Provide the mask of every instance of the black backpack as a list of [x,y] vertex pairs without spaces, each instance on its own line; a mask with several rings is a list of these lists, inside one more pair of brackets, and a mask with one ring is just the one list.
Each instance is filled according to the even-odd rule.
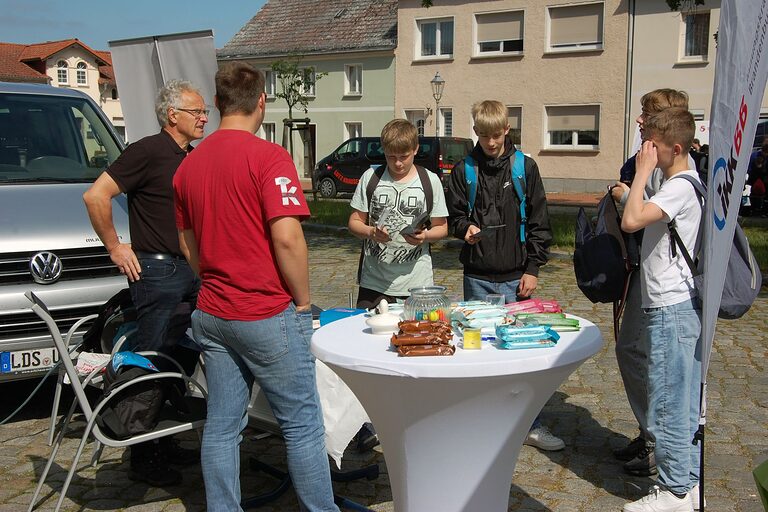
[[614,303],[614,334],[618,336],[618,321],[623,310],[632,272],[639,267],[639,249],[636,237],[625,233],[621,230],[621,219],[610,191],[598,203],[597,219],[594,228],[583,207],[579,210],[576,221],[575,248],[573,257],[574,269],[578,287],[592,303]]
[[[737,223],[735,227],[733,243],[730,251],[718,315],[721,319],[738,319],[748,311],[760,291],[762,283],[762,275],[741,226]],[[674,220],[667,225],[672,239],[671,255],[676,256],[676,248],[679,248],[694,278],[694,285],[699,294],[703,294],[703,260],[698,255],[695,263],[681,241]],[[703,210],[707,186],[688,175],[678,175],[693,185]]]
[[[116,439],[123,440],[133,436],[150,432],[157,426],[166,399],[179,411],[188,411],[178,386],[166,384],[172,381],[168,379],[152,379],[133,385],[117,393],[101,411],[97,418],[99,427]],[[104,390],[102,399],[110,396],[117,387],[136,378],[158,372],[157,368],[150,364],[150,368],[142,366],[122,365],[116,371],[111,361],[107,366],[104,378]]]

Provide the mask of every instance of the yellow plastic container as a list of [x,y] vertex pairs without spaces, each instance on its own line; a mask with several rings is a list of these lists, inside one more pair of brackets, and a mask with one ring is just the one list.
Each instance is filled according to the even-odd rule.
[[481,329],[477,328],[465,328],[463,331],[463,349],[468,350],[477,350],[481,349]]

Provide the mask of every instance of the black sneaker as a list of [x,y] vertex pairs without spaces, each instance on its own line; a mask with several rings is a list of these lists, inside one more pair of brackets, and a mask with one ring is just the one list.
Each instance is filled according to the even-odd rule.
[[158,448],[160,457],[168,464],[173,465],[189,465],[198,463],[200,460],[200,449],[186,449],[181,447],[176,439],[166,437],[159,440]]
[[655,451],[653,447],[643,446],[643,447],[636,457],[623,465],[623,468],[626,473],[637,476],[651,476],[657,474],[657,470],[655,458]]
[[613,450],[613,454],[616,459],[623,461],[629,461],[635,458],[646,445],[646,440],[639,436],[628,443],[625,447]]
[[364,424],[361,428],[356,436],[357,440],[357,449],[359,453],[364,453],[369,451],[379,444],[378,436],[373,429],[372,425],[368,424]]
[[182,482],[182,477],[181,473],[169,467],[161,458],[156,456],[141,461],[132,459],[130,469],[128,473],[128,478],[133,481],[144,483],[152,487],[163,487],[177,485]]

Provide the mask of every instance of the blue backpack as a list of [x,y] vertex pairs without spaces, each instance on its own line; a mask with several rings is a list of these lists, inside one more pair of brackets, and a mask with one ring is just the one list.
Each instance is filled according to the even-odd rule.
[[[526,182],[524,164],[524,155],[521,151],[516,150],[514,156],[514,160],[511,171],[512,177],[512,183],[520,204],[520,241],[525,244],[527,219],[526,208],[526,194],[525,196]],[[465,180],[466,179],[468,194],[468,208],[467,215],[470,217],[474,207],[477,191],[477,180],[476,163],[470,154],[464,157]]]

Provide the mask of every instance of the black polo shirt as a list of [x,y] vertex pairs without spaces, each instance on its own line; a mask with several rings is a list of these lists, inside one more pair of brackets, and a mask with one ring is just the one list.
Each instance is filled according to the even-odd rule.
[[137,251],[181,255],[175,221],[174,199],[172,181],[177,168],[187,154],[164,129],[159,134],[148,136],[128,146],[120,156],[106,171],[123,191],[127,194],[129,211],[129,222],[132,250]]

